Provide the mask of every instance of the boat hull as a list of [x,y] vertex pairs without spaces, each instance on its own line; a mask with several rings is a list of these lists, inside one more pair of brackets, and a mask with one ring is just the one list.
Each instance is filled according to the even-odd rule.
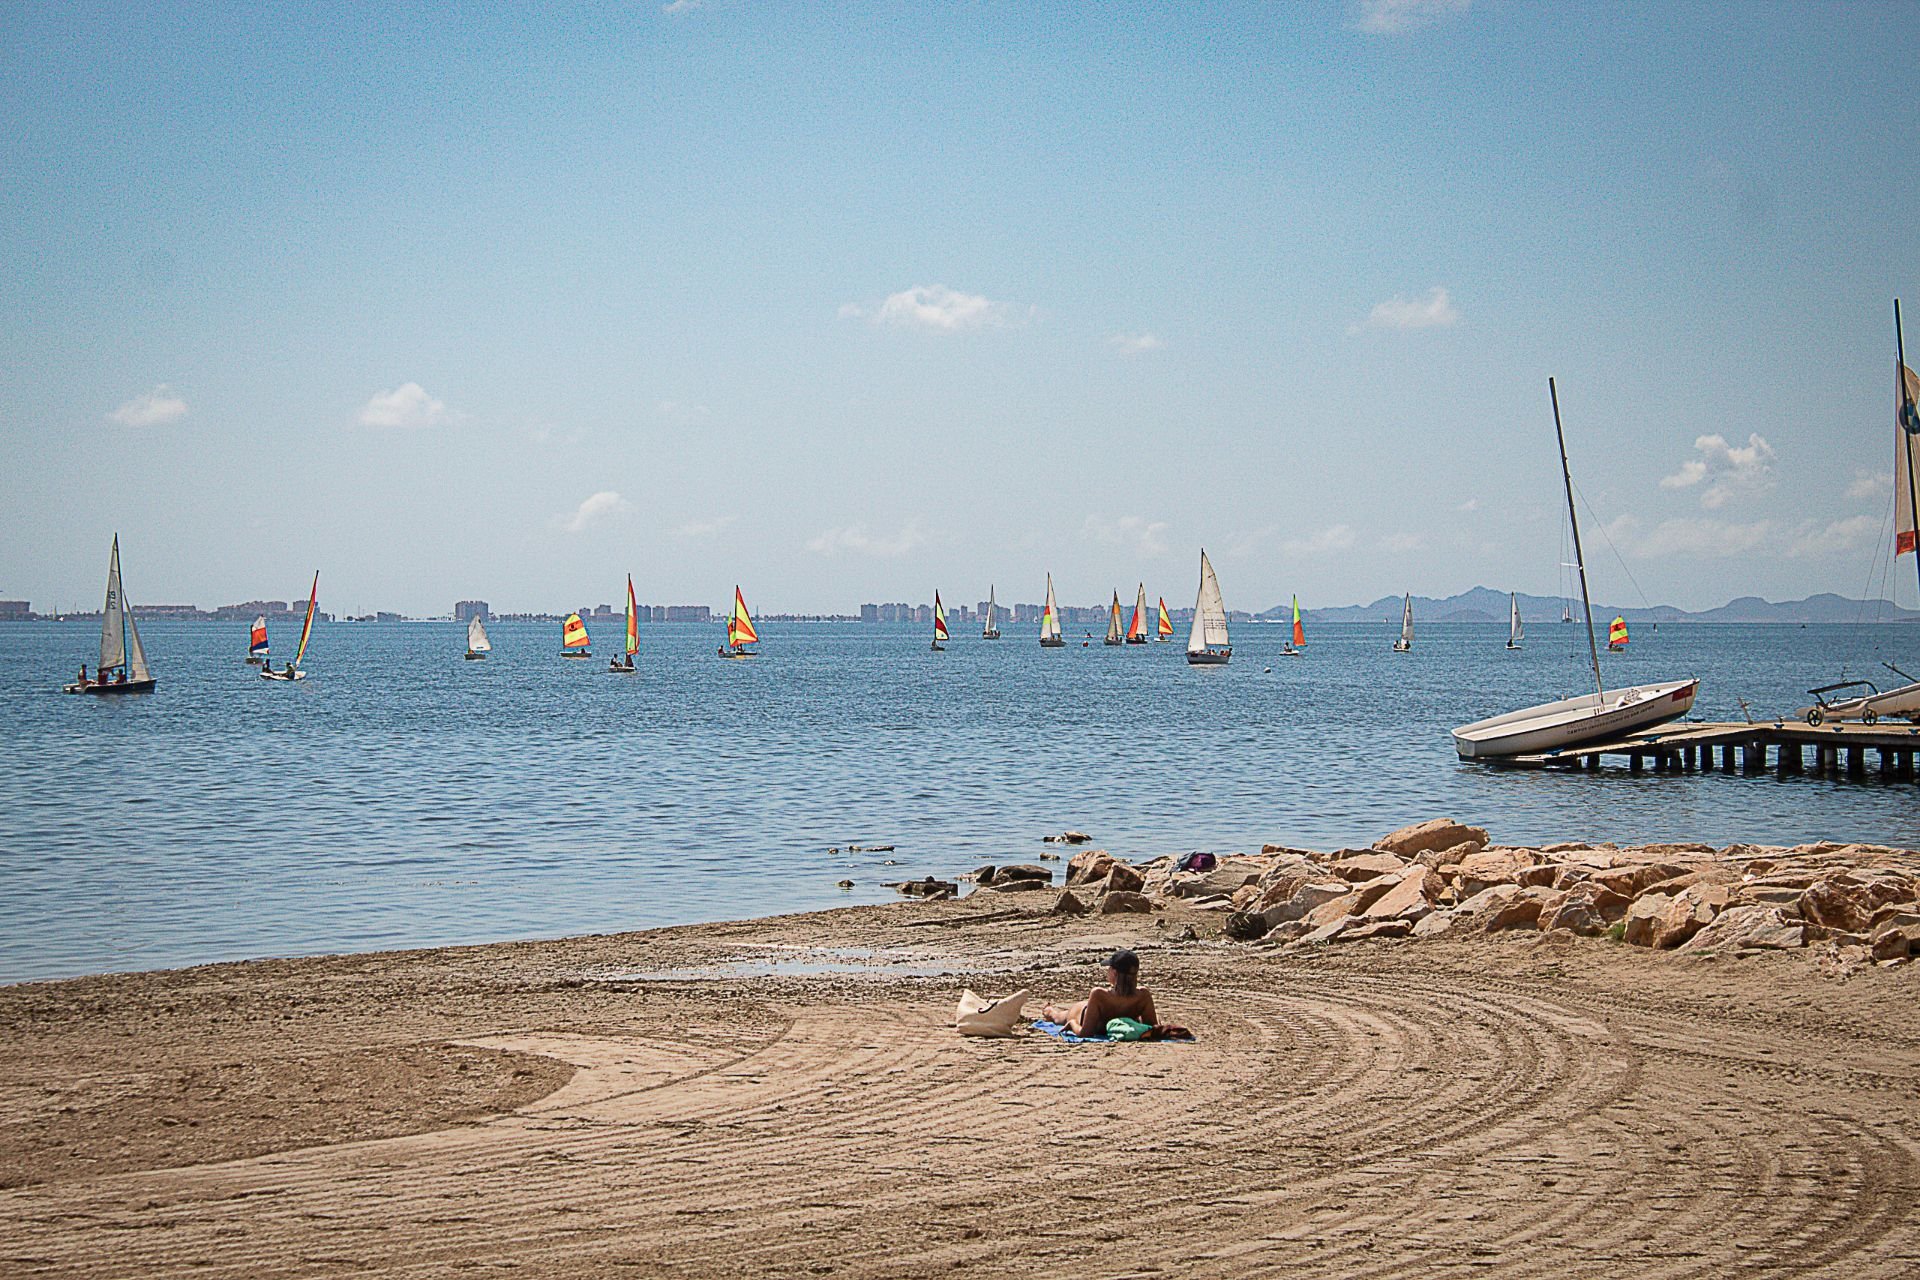
[[997,640],[1001,638],[1001,632],[997,629],[983,632],[982,638],[988,640]]
[[1125,643],[1129,645],[1144,645],[1149,643],[1145,636],[1139,637],[1130,637],[1126,639]]
[[1393,652],[1402,653],[1410,651],[1411,645],[1404,642],[1396,642],[1393,646]]
[[1200,651],[1189,651],[1186,656],[1189,665],[1228,665],[1231,655],[1231,649],[1219,650],[1209,650]]
[[102,683],[88,682],[84,684],[72,683],[63,687],[63,692],[77,694],[104,695],[151,692],[157,687],[157,679],[149,679],[119,683],[112,682]]
[[589,651],[563,651],[560,656],[565,659],[587,659],[593,656]]
[[1462,759],[1493,759],[1536,754],[1611,739],[1678,718],[1691,709],[1698,690],[1696,678],[1607,691],[1606,695],[1591,694],[1527,708],[1463,726],[1452,732],[1457,754]]
[[1041,648],[1061,648],[1067,646],[1063,638],[1042,638],[1039,643]]
[[301,670],[297,670],[290,675],[282,672],[263,670],[259,675],[264,679],[279,682],[291,682],[306,679],[306,673]]
[[464,656],[466,661],[479,661],[486,659],[486,654],[478,652],[467,652]]

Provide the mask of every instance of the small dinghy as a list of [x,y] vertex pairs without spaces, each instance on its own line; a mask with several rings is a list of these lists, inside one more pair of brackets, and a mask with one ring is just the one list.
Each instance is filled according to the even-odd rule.
[[1414,637],[1413,618],[1409,593],[1403,597],[1403,612],[1401,634],[1393,645],[1393,652],[1407,652],[1411,649]]
[[464,658],[469,661],[483,660],[491,650],[491,645],[481,618],[477,614],[469,620],[467,648]]
[[934,630],[931,646],[932,652],[943,652],[945,644],[950,638],[942,601],[939,591],[936,590],[933,612],[933,622]]
[[1047,576],[1047,588],[1040,629],[1039,643],[1042,648],[1057,648],[1066,646],[1060,622],[1060,614],[1050,573]]
[[639,639],[637,605],[632,581],[629,573],[626,588],[627,592],[626,605],[624,647],[624,657],[616,656],[610,659],[608,672],[615,674],[633,674],[636,670],[634,656],[637,652]]
[[575,659],[591,658],[590,638],[582,616],[576,612],[569,614],[563,622],[562,658]]
[[750,647],[758,643],[759,638],[740,588],[736,585],[735,601],[727,623],[727,644],[718,650],[719,657],[738,661],[758,657],[757,649]]
[[309,642],[317,608],[317,590],[318,570],[313,579],[308,607],[295,657],[280,671],[275,671],[270,664],[264,666],[260,674],[263,679],[284,682],[295,682],[306,678],[306,673],[299,668]]

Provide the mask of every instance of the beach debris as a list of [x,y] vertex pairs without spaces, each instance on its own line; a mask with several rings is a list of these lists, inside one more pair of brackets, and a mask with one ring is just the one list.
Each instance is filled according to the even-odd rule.
[[1044,843],[1075,845],[1089,843],[1093,837],[1085,833],[1071,830],[1067,830],[1058,835],[1049,835],[1042,838]]

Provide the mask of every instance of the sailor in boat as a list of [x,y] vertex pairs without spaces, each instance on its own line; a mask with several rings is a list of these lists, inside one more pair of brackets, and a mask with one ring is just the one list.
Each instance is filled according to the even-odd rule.
[[79,670],[78,685],[82,687],[86,686],[88,682],[87,673],[87,666],[83,663]]

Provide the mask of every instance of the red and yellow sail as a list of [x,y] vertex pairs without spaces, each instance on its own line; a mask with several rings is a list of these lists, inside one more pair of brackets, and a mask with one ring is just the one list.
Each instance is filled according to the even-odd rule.
[[1304,632],[1301,613],[1296,595],[1292,599],[1292,644],[1296,647],[1304,647]]
[[1163,597],[1158,599],[1158,614],[1156,628],[1158,636],[1162,638],[1169,638],[1174,634],[1174,629],[1170,614]]
[[940,595],[937,590],[934,605],[934,637],[936,641],[947,641],[949,637],[948,628]]
[[311,633],[317,606],[317,591],[318,571],[315,572],[308,607],[293,665],[297,668],[304,655]]
[[631,655],[637,652],[638,644],[638,620],[636,599],[630,573],[627,579],[627,591],[625,653]]
[[1146,634],[1146,622],[1141,605],[1137,600],[1127,633],[1127,639],[1144,639]]
[[590,643],[588,633],[584,622],[578,613],[570,613],[563,623],[563,648],[586,648]]
[[1627,624],[1622,616],[1616,616],[1612,621],[1609,627],[1609,647],[1622,647],[1628,644],[1629,636]]
[[736,586],[735,602],[727,624],[728,644],[736,646],[757,642],[759,638],[753,626],[751,618],[740,589]]

